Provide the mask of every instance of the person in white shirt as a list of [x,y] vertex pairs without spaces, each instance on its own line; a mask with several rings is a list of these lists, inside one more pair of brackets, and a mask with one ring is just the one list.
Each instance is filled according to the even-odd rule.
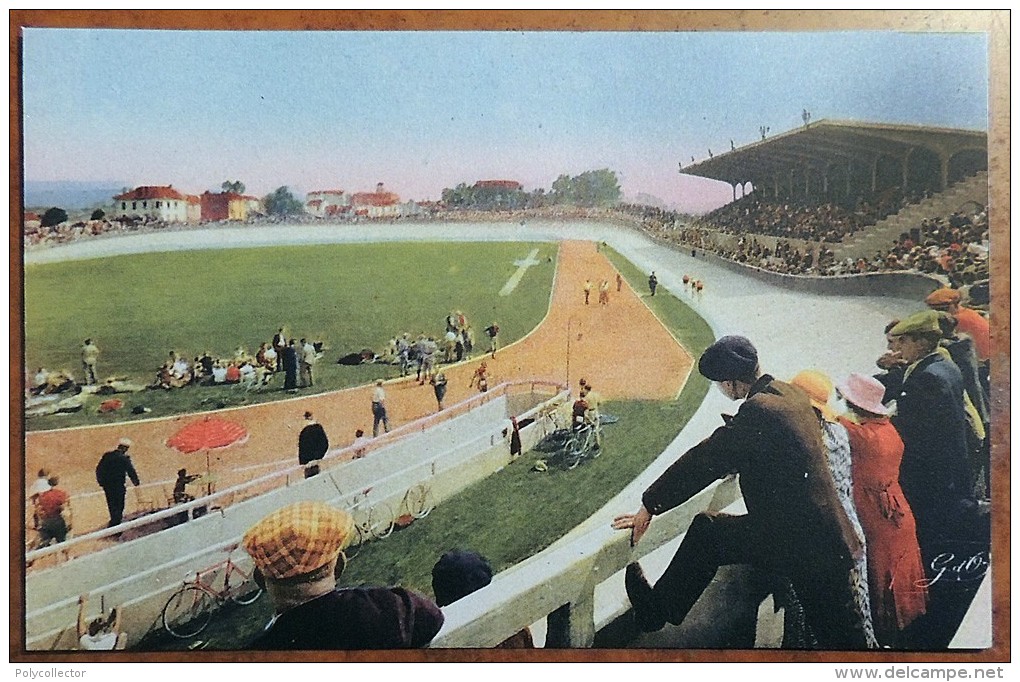
[[309,387],[313,386],[312,368],[317,358],[317,355],[313,344],[301,338],[300,365],[300,387]]
[[372,403],[373,423],[373,437],[377,437],[380,423],[384,426],[385,432],[389,432],[388,419],[385,403],[386,395],[383,386],[383,382],[381,379],[376,381],[376,387],[373,393]]

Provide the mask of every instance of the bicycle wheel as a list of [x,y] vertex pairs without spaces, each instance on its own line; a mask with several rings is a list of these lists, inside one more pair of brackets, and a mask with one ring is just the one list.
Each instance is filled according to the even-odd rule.
[[420,484],[409,489],[405,497],[407,510],[414,519],[424,519],[432,510],[435,504],[432,504],[430,490],[424,484]]
[[344,551],[347,561],[353,560],[360,552],[364,544],[368,540],[366,532],[356,521],[353,528],[353,536],[351,542]]
[[369,510],[368,515],[368,528],[373,539],[382,539],[388,537],[392,532],[395,526],[395,518],[390,506],[384,503],[379,503]]
[[162,612],[162,620],[164,627],[168,633],[177,638],[186,639],[197,636],[206,628],[210,621],[216,604],[215,598],[204,589],[193,585],[185,585],[169,598]]
[[250,605],[260,598],[264,590],[252,578],[244,582],[233,589],[230,594],[230,599],[234,602],[241,605]]

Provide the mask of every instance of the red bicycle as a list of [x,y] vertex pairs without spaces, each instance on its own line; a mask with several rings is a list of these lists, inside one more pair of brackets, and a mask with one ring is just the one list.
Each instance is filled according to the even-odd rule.
[[250,573],[239,567],[229,555],[239,546],[235,544],[226,548],[228,555],[225,560],[199,571],[189,574],[182,585],[168,600],[162,611],[162,620],[165,630],[172,636],[183,639],[195,637],[208,626],[216,609],[231,601],[244,606],[254,603],[263,594],[263,588],[256,581],[254,567]]

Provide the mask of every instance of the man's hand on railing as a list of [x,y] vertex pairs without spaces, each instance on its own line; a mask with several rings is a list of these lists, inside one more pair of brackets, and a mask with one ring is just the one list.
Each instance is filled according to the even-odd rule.
[[612,528],[618,530],[631,529],[631,547],[636,546],[649,527],[652,517],[646,508],[642,505],[636,513],[623,515],[616,517],[611,524]]

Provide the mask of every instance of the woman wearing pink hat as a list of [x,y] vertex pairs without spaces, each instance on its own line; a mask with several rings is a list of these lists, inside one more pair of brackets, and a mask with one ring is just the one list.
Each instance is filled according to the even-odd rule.
[[926,612],[928,597],[913,513],[899,485],[899,469],[905,445],[888,417],[888,410],[882,403],[885,387],[874,378],[854,373],[835,388],[848,405],[849,413],[838,420],[847,430],[850,440],[854,497],[859,518],[865,533],[868,550],[867,560],[874,625],[879,642],[886,647],[902,645],[900,634],[911,622]]

